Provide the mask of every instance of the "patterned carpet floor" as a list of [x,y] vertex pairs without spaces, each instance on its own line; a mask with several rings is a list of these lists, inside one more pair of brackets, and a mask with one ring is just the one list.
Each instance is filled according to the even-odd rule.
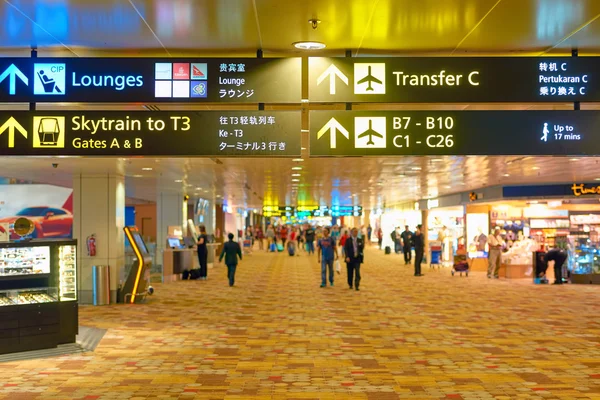
[[79,324],[108,330],[95,351],[43,359],[0,363],[0,399],[371,399],[600,399],[600,287],[580,285],[534,285],[528,281],[487,280],[483,273],[452,277],[448,269],[434,270],[424,267],[425,277],[412,277],[412,266],[405,266],[399,257],[368,249],[360,292],[347,289],[345,266],[332,287],[320,288],[320,269],[315,256],[255,253],[245,258],[238,268],[235,288],[228,287],[224,265],[217,265],[209,271],[209,281],[190,281],[156,285],[156,292],[146,304],[82,307]]

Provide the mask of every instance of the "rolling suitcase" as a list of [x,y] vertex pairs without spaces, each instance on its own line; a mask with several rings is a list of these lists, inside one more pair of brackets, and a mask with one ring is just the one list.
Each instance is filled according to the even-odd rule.
[[387,255],[391,254],[391,250],[390,246],[386,246],[385,249],[385,254]]

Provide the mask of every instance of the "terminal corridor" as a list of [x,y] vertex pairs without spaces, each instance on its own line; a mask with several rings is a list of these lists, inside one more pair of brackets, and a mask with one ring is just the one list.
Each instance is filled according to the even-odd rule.
[[82,307],[80,325],[109,329],[95,351],[57,358],[0,363],[0,399],[329,399],[543,399],[600,399],[600,324],[598,320],[600,287],[581,285],[547,286],[521,282],[485,279],[485,275],[473,273],[468,278],[450,275],[450,270],[424,270],[425,276],[416,279],[400,257],[368,248],[360,292],[348,290],[344,266],[333,287],[320,288],[320,268],[315,257],[303,253],[298,257],[260,252],[245,257],[239,267],[235,287],[228,288],[225,269],[221,263],[209,270],[209,280],[156,285],[156,293],[146,304]]

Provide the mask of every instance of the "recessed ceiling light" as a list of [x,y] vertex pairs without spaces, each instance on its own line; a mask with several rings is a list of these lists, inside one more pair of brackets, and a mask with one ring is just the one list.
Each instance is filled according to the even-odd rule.
[[505,177],[509,177],[511,175],[507,173],[502,175]]
[[578,158],[571,158],[570,161],[577,161],[580,159]]
[[292,167],[292,170],[302,170],[302,167]]
[[440,158],[439,158],[435,158],[430,160],[433,162],[440,162],[444,160]]
[[541,168],[539,167],[532,167],[532,170],[538,170]]
[[201,187],[197,187],[196,190],[202,190],[202,188]]
[[132,175],[132,177],[136,178],[140,178],[144,176],[142,175]]
[[150,167],[143,167],[142,170],[145,171],[151,171],[154,169]]
[[417,171],[421,170],[423,168],[419,167],[413,167],[410,169]]
[[445,187],[445,189],[450,189],[453,187],[448,185],[447,185],[443,187]]
[[302,175],[298,173],[297,173],[295,173],[290,176],[294,177],[298,177]]
[[301,99],[301,102],[304,103],[308,103],[309,101],[309,99]]
[[318,50],[323,49],[327,46],[323,43],[314,41],[299,41],[301,42],[297,42],[293,43],[294,47],[304,50]]
[[299,182],[299,179],[292,179],[292,182]]
[[305,160],[301,158],[296,158],[291,161],[296,162],[302,162]]
[[173,182],[179,183],[182,183],[184,181],[182,180],[178,179]]

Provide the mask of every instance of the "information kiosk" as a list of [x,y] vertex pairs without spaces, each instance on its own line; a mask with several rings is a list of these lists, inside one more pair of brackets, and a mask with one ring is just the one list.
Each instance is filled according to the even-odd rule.
[[132,304],[143,300],[148,293],[148,289],[149,273],[151,265],[151,258],[146,246],[137,227],[133,226],[128,226],[123,229],[126,236],[133,249],[135,256],[134,262],[130,270],[124,285],[120,291],[122,298],[118,301]]

